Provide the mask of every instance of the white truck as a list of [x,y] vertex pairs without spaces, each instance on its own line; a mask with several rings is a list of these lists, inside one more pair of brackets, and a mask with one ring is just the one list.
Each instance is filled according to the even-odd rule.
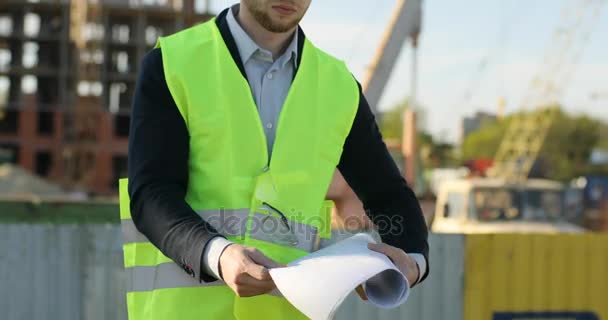
[[582,233],[584,229],[573,224],[566,222],[564,208],[564,185],[554,181],[538,179],[531,179],[519,184],[510,184],[500,179],[482,178],[449,180],[441,184],[437,197],[436,207],[431,229],[435,233]]

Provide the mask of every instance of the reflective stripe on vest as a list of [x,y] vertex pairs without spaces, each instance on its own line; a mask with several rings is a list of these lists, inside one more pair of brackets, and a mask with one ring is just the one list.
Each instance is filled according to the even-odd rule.
[[[223,281],[219,280],[211,282],[200,282],[188,275],[176,264],[172,262],[151,266],[131,267],[125,269],[126,273],[126,290],[129,292],[142,292],[160,289],[185,288],[194,287],[202,287],[223,286],[227,285]],[[282,296],[280,292],[276,289],[268,294],[275,296]]]
[[192,287],[215,286],[225,285],[224,281],[200,282],[190,276],[181,268],[173,262],[168,262],[153,266],[138,266],[126,268],[127,292],[134,292],[151,291],[157,289],[181,288]]
[[[300,250],[308,252],[316,251],[319,247],[321,239],[317,228],[313,226],[293,221],[288,221],[288,228],[281,218],[261,213],[255,212],[252,218],[252,226],[249,235],[251,238],[281,245],[291,246]],[[237,237],[244,238],[246,233],[246,225],[249,215],[249,209],[236,209],[234,210],[201,210],[197,212],[204,220],[217,230],[217,232],[227,237]],[[147,237],[140,233],[135,226],[132,219],[121,219],[121,225],[123,244],[136,243],[149,243]]]
[[[249,208],[244,209],[222,210],[201,210],[197,211],[198,214],[221,234],[225,236],[243,236],[245,233],[245,225],[249,212]],[[147,238],[137,230],[132,220],[130,219],[122,219],[121,224],[123,243],[144,242],[148,242]]]

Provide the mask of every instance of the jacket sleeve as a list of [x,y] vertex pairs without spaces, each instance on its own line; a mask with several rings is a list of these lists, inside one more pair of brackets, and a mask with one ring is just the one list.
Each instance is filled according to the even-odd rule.
[[421,278],[421,282],[428,274],[428,230],[418,200],[403,178],[383,141],[373,114],[363,94],[359,84],[360,101],[356,115],[350,132],[346,140],[338,167],[347,182],[362,202],[365,210],[371,221],[375,223],[383,241],[388,244],[402,249],[408,253],[419,253],[423,255],[427,263],[426,272]]
[[215,229],[205,222],[185,201],[188,182],[189,135],[185,124],[171,95],[165,80],[160,49],[154,49],[144,56],[133,100],[130,128],[128,170],[132,218],[138,230],[148,238],[161,252],[181,266],[186,272],[200,281],[211,281],[216,280],[202,270],[202,255],[206,245],[214,237],[219,236]]

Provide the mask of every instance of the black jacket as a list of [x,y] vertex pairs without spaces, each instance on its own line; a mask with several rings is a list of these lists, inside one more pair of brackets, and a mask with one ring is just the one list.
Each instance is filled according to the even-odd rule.
[[[161,49],[154,49],[144,57],[133,101],[129,142],[129,189],[132,217],[137,228],[142,233],[167,256],[183,267],[185,271],[203,281],[216,280],[204,272],[201,263],[203,251],[209,240],[218,235],[212,227],[202,220],[184,200],[188,183],[189,133],[167,86],[164,75]],[[343,147],[343,151],[338,167],[345,179],[362,201],[369,217],[378,226],[383,242],[400,248],[409,253],[422,253],[428,259],[427,228],[417,199],[400,174],[383,141],[372,113],[359,85],[361,97],[354,123]],[[225,10],[215,19],[225,42],[235,62],[246,79],[246,74],[235,43],[227,26]],[[304,37],[303,30],[299,29],[298,57],[302,56]]]

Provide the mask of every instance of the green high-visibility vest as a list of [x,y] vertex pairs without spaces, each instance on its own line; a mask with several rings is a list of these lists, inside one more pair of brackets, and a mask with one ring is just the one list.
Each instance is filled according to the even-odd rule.
[[[288,263],[317,249],[320,238],[330,238],[331,203],[324,199],[358,108],[359,88],[344,63],[321,51],[305,40],[301,63],[280,114],[272,156],[269,160],[265,134],[248,83],[239,70],[224,42],[215,21],[211,21],[160,39],[157,46],[161,47],[166,82],[187,127],[190,136],[189,179],[186,201],[205,220],[232,241],[257,248],[276,262]],[[127,300],[129,320],[176,319],[300,319],[305,317],[277,292],[248,298],[239,298],[221,281],[200,283],[163,254],[135,229],[130,215],[127,182],[124,178],[120,183],[120,210],[124,241],[124,259],[127,276]]]

